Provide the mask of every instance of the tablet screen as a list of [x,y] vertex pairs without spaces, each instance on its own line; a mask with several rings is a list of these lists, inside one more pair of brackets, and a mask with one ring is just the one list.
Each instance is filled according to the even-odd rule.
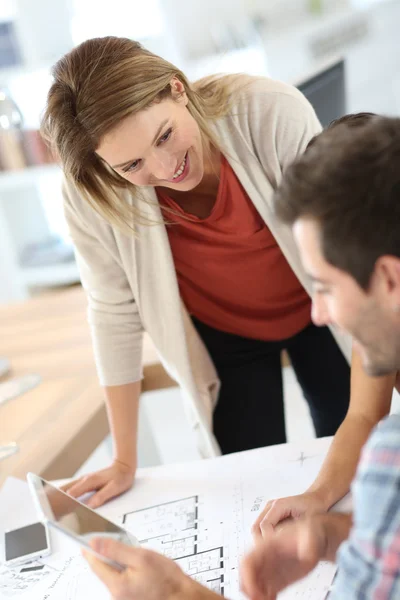
[[129,545],[138,545],[136,538],[125,530],[102,516],[83,504],[36,475],[28,473],[28,481],[31,489],[46,521],[69,533],[74,537],[78,537],[87,542],[94,537],[111,537]]

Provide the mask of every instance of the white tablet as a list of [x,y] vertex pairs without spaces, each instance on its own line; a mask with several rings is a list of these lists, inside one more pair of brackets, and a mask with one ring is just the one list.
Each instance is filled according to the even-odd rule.
[[138,546],[139,544],[136,538],[121,527],[106,519],[90,508],[33,473],[27,473],[27,479],[41,522],[62,532],[90,551],[102,560],[121,571],[126,567],[120,564],[94,552],[88,542],[95,537],[110,537],[131,546]]

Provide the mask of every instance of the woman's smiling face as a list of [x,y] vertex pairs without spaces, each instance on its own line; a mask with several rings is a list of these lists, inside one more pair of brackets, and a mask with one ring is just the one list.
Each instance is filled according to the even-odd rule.
[[194,188],[201,182],[204,172],[203,151],[201,133],[197,123],[187,108],[188,99],[180,80],[175,79],[171,82],[172,96],[134,114],[128,117],[103,138],[96,151],[98,155],[123,177],[137,186],[161,186],[181,191],[188,191]]

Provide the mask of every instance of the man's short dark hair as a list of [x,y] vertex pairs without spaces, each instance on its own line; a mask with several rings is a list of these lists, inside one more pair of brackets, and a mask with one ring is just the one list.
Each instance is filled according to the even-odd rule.
[[299,218],[309,218],[319,223],[321,238],[321,247],[324,258],[332,265],[349,273],[363,289],[367,289],[378,258],[384,255],[400,256],[400,119],[376,116],[372,116],[352,128],[343,119],[320,134],[302,156],[287,169],[280,187],[273,198],[277,216],[286,224],[293,225]]
[[[360,112],[358,113],[353,113],[347,114],[334,120],[330,122],[326,129],[331,129],[336,126],[343,123],[351,127],[358,127],[363,125],[370,121],[372,117],[378,116],[374,113],[368,112]],[[314,144],[321,134],[318,134],[311,139],[307,145],[307,149],[311,147]]]

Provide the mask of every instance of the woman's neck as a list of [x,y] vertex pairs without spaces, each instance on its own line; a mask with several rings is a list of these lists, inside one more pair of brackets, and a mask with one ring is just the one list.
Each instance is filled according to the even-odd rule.
[[201,181],[192,192],[202,195],[216,195],[219,183],[221,166],[221,152],[210,144],[203,148],[204,174]]

